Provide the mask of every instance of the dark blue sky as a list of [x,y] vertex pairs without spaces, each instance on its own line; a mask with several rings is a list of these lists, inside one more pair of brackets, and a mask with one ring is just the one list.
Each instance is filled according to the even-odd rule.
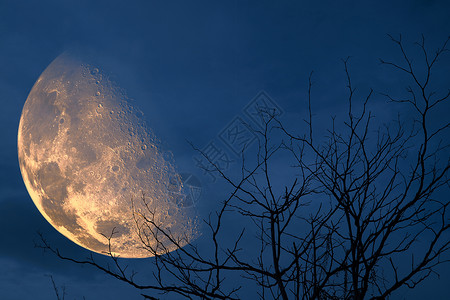
[[[0,222],[3,233],[0,250],[0,299],[50,299],[54,297],[50,281],[46,274],[53,274],[56,282],[67,286],[70,299],[122,299],[141,299],[134,290],[86,267],[65,263],[33,247],[36,230],[40,230],[57,245],[72,255],[84,256],[87,252],[73,244],[50,227],[36,209],[25,188],[18,167],[16,137],[21,110],[29,92],[39,75],[53,59],[67,49],[82,48],[97,54],[145,114],[148,123],[174,153],[182,168],[191,169],[193,153],[186,139],[201,147],[217,137],[220,132],[263,89],[285,112],[283,117],[287,124],[294,125],[305,112],[307,81],[310,71],[314,70],[315,115],[320,118],[342,111],[342,102],[336,101],[345,97],[345,79],[340,59],[352,55],[351,67],[355,85],[363,91],[369,87],[389,89],[394,92],[398,89],[396,77],[388,77],[378,61],[379,57],[398,58],[398,54],[386,34],[403,34],[409,47],[424,33],[433,49],[450,34],[450,2],[444,0],[382,1],[135,1],[42,1],[0,0],[0,141]],[[420,299],[432,289],[437,296],[432,299],[442,299],[450,281],[450,274],[443,272],[444,276],[398,298]],[[199,172],[198,176],[207,190],[215,185]],[[210,194],[206,201],[218,201],[217,196]]]

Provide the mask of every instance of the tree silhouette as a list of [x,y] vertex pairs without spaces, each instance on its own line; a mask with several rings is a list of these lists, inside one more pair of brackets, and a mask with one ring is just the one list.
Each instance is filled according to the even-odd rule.
[[[183,243],[173,237],[170,230],[154,222],[152,210],[133,214],[143,247],[152,253],[153,278],[136,278],[134,271],[128,271],[122,260],[109,252],[113,264],[109,266],[99,264],[92,257],[82,260],[66,257],[42,237],[39,247],[49,250],[61,258],[81,264],[88,264],[138,289],[145,299],[156,299],[161,295],[174,293],[189,299],[239,299],[250,293],[263,299],[386,299],[403,286],[414,288],[435,272],[436,266],[449,261],[450,240],[449,236],[450,222],[448,208],[450,202],[448,198],[449,144],[446,135],[450,125],[448,121],[432,119],[434,114],[450,97],[450,89],[436,87],[434,72],[447,50],[448,39],[434,54],[428,50],[423,37],[416,45],[423,52],[419,62],[415,62],[405,49],[402,39],[390,36],[402,56],[402,62],[381,61],[381,63],[407,76],[410,83],[403,98],[383,93],[392,107],[399,107],[412,113],[401,114],[389,124],[380,124],[370,110],[370,101],[375,93],[371,89],[362,99],[358,99],[350,76],[348,59],[343,61],[347,82],[348,96],[346,100],[347,112],[343,123],[333,118],[332,125],[323,136],[318,136],[312,106],[312,81],[310,76],[308,94],[308,115],[305,134],[298,134],[285,127],[273,111],[260,111],[265,121],[265,128],[253,130],[259,137],[259,147],[255,160],[249,163],[243,152],[240,178],[235,179],[221,170],[207,155],[198,149],[230,187],[229,196],[221,202],[221,206],[205,220],[209,245],[200,247],[193,243],[181,248]],[[286,182],[282,191],[276,187],[273,160],[279,155],[292,158],[296,175]],[[225,229],[231,221],[241,229],[232,235]],[[176,251],[168,252],[165,247],[167,241],[179,246]],[[241,246],[249,241],[253,243],[251,249]],[[160,241],[155,248],[153,240]]]
[[67,295],[66,291],[66,287],[64,285],[59,288],[56,284],[54,280],[52,275],[48,275],[52,283],[53,289],[55,293],[56,299],[59,300],[64,300],[66,295]]

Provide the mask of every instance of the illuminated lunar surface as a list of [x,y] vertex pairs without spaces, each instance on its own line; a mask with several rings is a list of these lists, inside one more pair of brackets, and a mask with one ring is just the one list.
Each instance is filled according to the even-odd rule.
[[[162,150],[156,138],[146,127],[140,111],[133,107],[123,91],[114,84],[98,69],[67,54],[63,54],[53,61],[42,74],[33,87],[23,108],[18,133],[18,153],[20,167],[24,182],[33,201],[42,214],[58,231],[77,244],[94,252],[105,254],[108,250],[108,239],[103,235],[110,236],[114,227],[115,233],[110,241],[113,254],[123,257],[134,258],[153,256],[150,252],[145,250],[137,232],[137,225],[142,225],[143,215],[155,221],[158,226],[182,241],[183,247],[198,236],[194,209],[184,204],[185,190],[170,153]],[[167,239],[161,238],[164,246],[170,251],[176,248]],[[155,239],[147,229],[148,245],[156,247]],[[141,200],[142,192],[148,204],[147,209]],[[133,202],[138,224],[133,218],[132,198]]]

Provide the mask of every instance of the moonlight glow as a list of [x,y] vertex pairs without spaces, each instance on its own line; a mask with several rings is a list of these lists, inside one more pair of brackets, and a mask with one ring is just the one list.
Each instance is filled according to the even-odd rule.
[[[135,209],[150,217],[149,211],[142,203],[141,196],[144,191],[155,222],[164,229],[169,230],[177,238],[184,239],[183,246],[196,237],[196,232],[193,209],[183,207],[184,192],[183,185],[169,153],[161,150],[157,140],[142,121],[142,114],[130,104],[125,94],[96,68],[64,54],[51,63],[38,79],[31,91],[23,108],[18,133],[18,153],[21,172],[27,189],[39,211],[58,231],[77,244],[90,250],[100,253],[108,252],[108,243],[104,235],[110,236],[114,227],[116,232],[111,241],[114,254],[124,257],[148,257],[152,254],[144,249],[137,233],[131,202],[134,198]],[[172,251],[176,247],[168,242],[164,246]],[[155,242],[149,234],[149,245],[156,246]],[[138,224],[143,219],[138,217]]]

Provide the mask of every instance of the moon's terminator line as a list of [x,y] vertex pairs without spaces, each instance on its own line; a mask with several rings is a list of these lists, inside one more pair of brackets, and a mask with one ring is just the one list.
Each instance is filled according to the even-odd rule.
[[[135,209],[150,217],[139,196],[144,192],[150,209],[154,214],[154,221],[177,238],[182,239],[183,246],[197,236],[194,209],[183,207],[184,192],[182,183],[169,153],[161,150],[157,138],[145,127],[141,113],[130,104],[124,92],[113,83],[95,67],[83,63],[67,54],[63,54],[52,62],[41,75],[33,87],[23,108],[18,131],[18,153],[21,172],[27,189],[39,211],[58,231],[77,244],[90,250],[103,254],[108,251],[107,239],[103,235],[109,236],[114,228],[116,233],[111,240],[113,253],[125,257],[147,257],[153,255],[142,247],[132,215],[131,199],[134,198]],[[172,251],[176,247],[166,240],[164,246]],[[156,247],[156,241],[150,236],[149,244]]]

